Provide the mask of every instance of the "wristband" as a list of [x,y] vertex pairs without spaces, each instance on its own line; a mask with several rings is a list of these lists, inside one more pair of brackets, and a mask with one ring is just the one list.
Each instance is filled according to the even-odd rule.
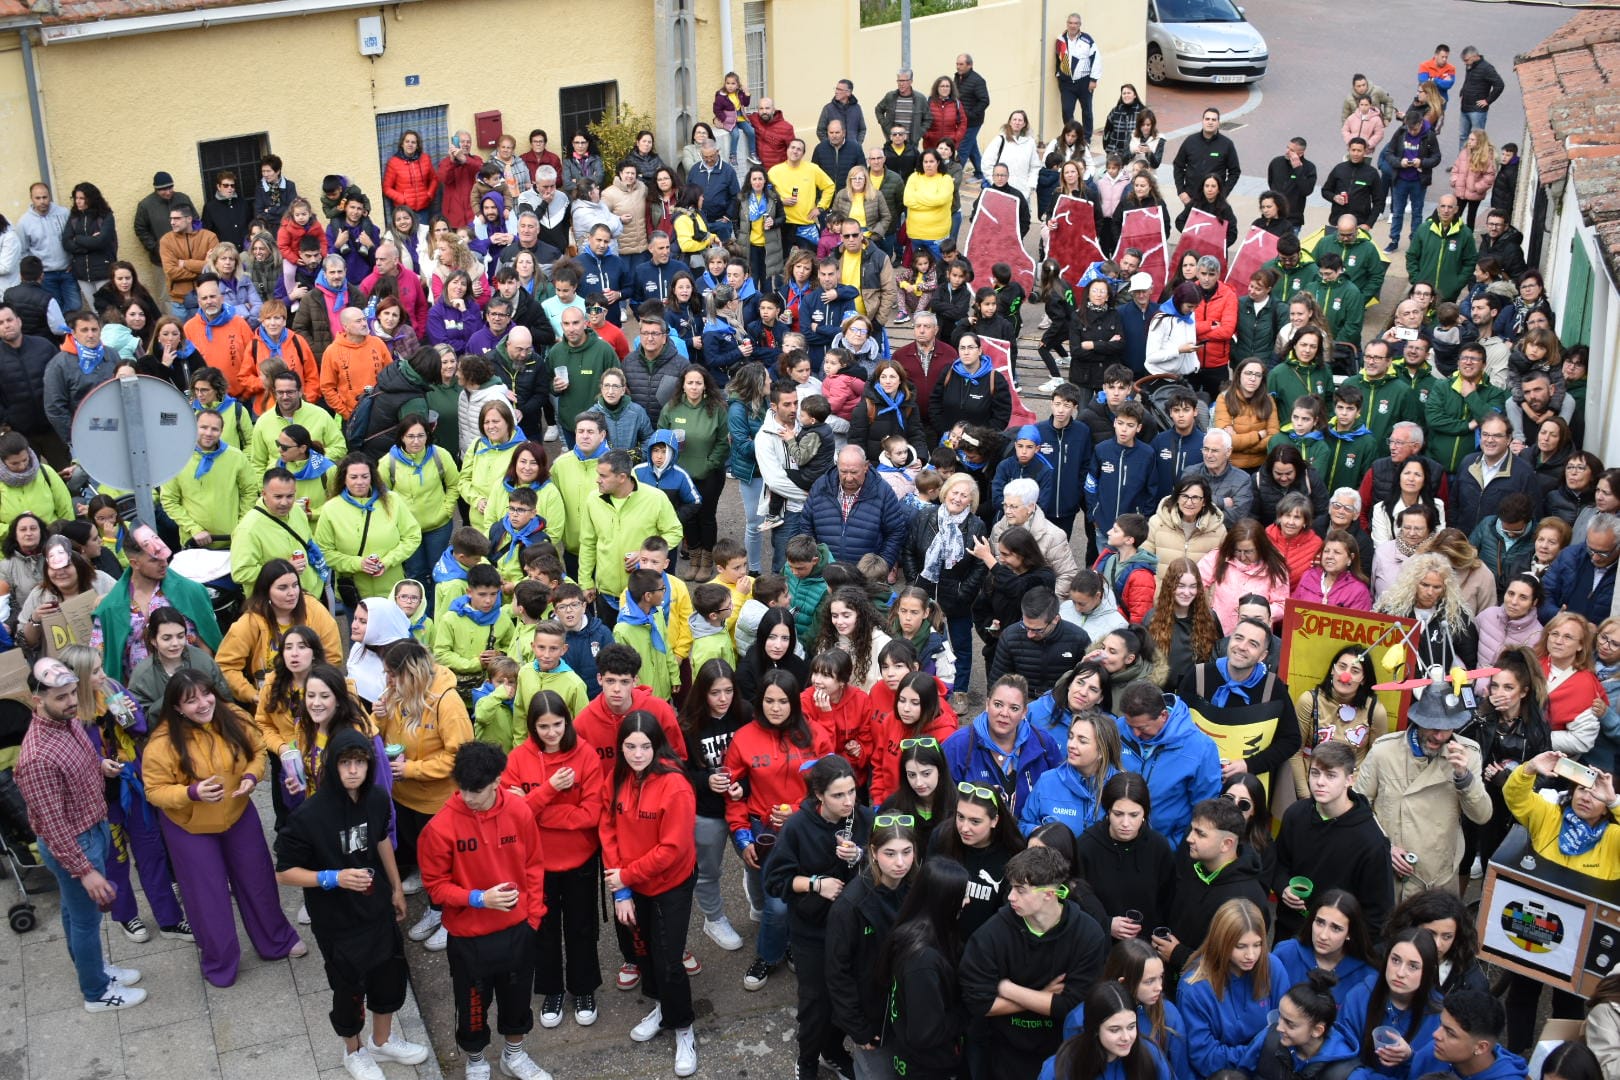
[[612,895],[615,902],[632,900],[633,896],[633,891],[628,888],[621,888],[614,891]]
[[339,888],[338,870],[322,870],[317,872],[317,880],[320,888],[326,891],[330,891]]
[[733,833],[733,841],[740,855],[749,846],[755,842],[755,837],[751,829],[747,828],[742,828]]
[[469,907],[480,909],[485,907],[484,898],[484,890],[472,890],[469,894]]
[[812,875],[809,880],[809,887],[808,892],[819,894],[818,889],[820,879],[820,875]]

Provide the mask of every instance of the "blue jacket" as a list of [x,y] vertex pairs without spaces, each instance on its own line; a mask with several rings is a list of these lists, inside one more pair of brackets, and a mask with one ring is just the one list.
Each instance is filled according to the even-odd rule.
[[1204,429],[1195,425],[1192,432],[1185,436],[1179,435],[1173,428],[1159,433],[1151,442],[1156,458],[1156,490],[1161,497],[1171,493],[1175,483],[1188,469],[1202,463],[1201,452],[1205,434]]
[[[1469,1080],[1518,1080],[1528,1075],[1527,1061],[1499,1044],[1495,1048],[1495,1062],[1487,1068],[1473,1075]],[[1415,1047],[1408,1074],[1415,1077],[1431,1073],[1436,1073],[1447,1076],[1460,1076],[1451,1065],[1438,1060],[1435,1055],[1433,1041],[1429,1038],[1420,1049]]]
[[[1138,1033],[1154,1062],[1156,1080],[1171,1080],[1172,1075],[1179,1077],[1186,1074],[1179,1071],[1172,1073],[1170,1067],[1156,1045],[1141,1034],[1146,1021],[1140,1008]],[[1107,1065],[1097,1080],[1127,1080],[1123,1061],[1115,1060]],[[1036,1080],[1055,1080],[1055,1054],[1045,1060]],[[1071,1018],[1078,1015],[1083,1016],[1083,1004],[1070,1013]],[[1069,1037],[1067,1021],[1064,1036],[1065,1042]],[[1167,1008],[1172,1006],[1166,1001]]]
[[[966,780],[1005,791],[1006,778],[993,757],[987,714],[982,712],[970,725],[960,729],[946,740],[942,749],[952,776],[959,781]],[[1057,768],[1065,763],[1066,755],[1046,733],[1037,730],[1025,719],[1017,729],[1014,748],[1016,776],[1012,810],[1022,806],[1036,781],[1048,770]]]
[[727,404],[727,423],[730,447],[727,468],[727,474],[745,483],[754,480],[758,475],[754,438],[762,425],[766,413],[762,412],[757,416],[751,415],[746,403],[731,397]]
[[712,170],[701,160],[688,171],[686,179],[689,184],[696,185],[702,191],[705,220],[711,223],[727,219],[739,193],[739,180],[733,167],[721,157]]
[[1128,295],[1125,301],[1116,308],[1120,323],[1123,349],[1122,362],[1129,366],[1138,379],[1146,376],[1145,356],[1148,324],[1158,308],[1158,304],[1150,304],[1145,312]]
[[[581,297],[588,297],[593,293],[611,290],[623,293],[626,289],[627,272],[624,261],[620,256],[611,253],[598,257],[587,245],[574,257],[580,266],[582,274],[578,292]],[[609,319],[617,324],[618,304],[609,304],[608,309]]]
[[1612,568],[1594,592],[1592,585],[1595,569],[1590,560],[1586,543],[1583,538],[1559,554],[1547,570],[1543,580],[1545,598],[1540,608],[1540,618],[1544,625],[1564,607],[1585,617],[1595,625],[1609,618],[1616,574]]
[[1049,518],[1067,518],[1076,514],[1084,506],[1084,484],[1092,453],[1092,440],[1088,427],[1076,417],[1060,432],[1048,418],[1036,425],[1041,437],[1040,453],[1054,468],[1052,506],[1043,506]]
[[1217,745],[1193,723],[1189,709],[1179,697],[1171,696],[1170,716],[1162,730],[1152,740],[1138,740],[1122,717],[1118,722],[1122,743],[1122,770],[1140,773],[1148,783],[1152,805],[1150,824],[1175,848],[1181,845],[1192,818],[1192,808],[1201,800],[1217,797],[1221,790],[1221,769]]
[[[1271,954],[1271,980],[1278,986],[1288,988],[1308,980],[1309,972],[1317,966],[1311,948],[1295,938],[1289,938],[1278,944]],[[1353,990],[1375,979],[1379,972],[1365,962],[1345,955],[1334,970],[1338,980],[1333,990],[1333,997],[1342,1007]]]
[[567,631],[564,661],[585,683],[588,697],[594,699],[600,692],[596,662],[596,655],[601,648],[614,642],[612,631],[595,616],[587,612],[586,621],[582,629]]
[[[1334,1028],[1359,1046],[1365,1030],[1371,995],[1377,980],[1376,975],[1348,994],[1342,1005]],[[1413,1056],[1404,1064],[1393,1069],[1373,1067],[1374,1075],[1393,1077],[1403,1080],[1408,1077],[1418,1077],[1423,1073],[1411,1071],[1423,1049],[1432,1046],[1432,1037],[1440,1022],[1440,1007],[1437,999],[1412,1036],[1406,1040],[1413,1049]],[[1386,1004],[1381,1024],[1394,1027],[1405,1036],[1411,1019],[1411,1012]],[[1515,1076],[1524,1077],[1521,1063],[1521,1071]]]
[[[1152,1028],[1145,1006],[1138,1006],[1138,1036],[1145,1039],[1154,1053],[1167,1061],[1172,1077],[1181,1078],[1189,1075],[1188,1053],[1184,1021],[1180,1009],[1166,995],[1162,1001],[1169,1053],[1163,1055],[1150,1036]],[[1063,1025],[1062,1035],[1065,1042],[1081,1031],[1084,1021],[1084,1003],[1071,1010]],[[1165,1076],[1161,1070],[1160,1080]],[[1042,1076],[1050,1076],[1046,1071]]]
[[799,326],[805,334],[809,353],[814,367],[818,372],[826,349],[840,332],[844,320],[855,313],[855,299],[858,294],[854,287],[841,285],[837,289],[837,296],[830,304],[824,303],[819,287],[804,295],[799,312]]
[[662,300],[667,297],[671,280],[676,273],[687,269],[673,258],[661,266],[655,265],[649,260],[634,268],[629,275],[629,287],[625,290],[627,298],[635,305],[650,300]]
[[[677,509],[688,504],[697,505],[702,503],[701,496],[688,472],[675,462],[679,452],[674,432],[669,429],[658,429],[646,444],[647,460],[635,467],[634,474],[637,483],[663,491]],[[669,447],[669,457],[663,470],[656,470],[650,459],[653,448],[661,444]]]
[[1000,510],[1005,486],[1014,479],[1025,478],[1035,480],[1039,487],[1037,502],[1050,520],[1054,513],[1053,502],[1055,483],[1055,469],[1038,452],[1027,465],[1020,462],[1015,455],[1009,455],[998,464],[992,478],[991,491],[992,506]]
[[1151,446],[1139,440],[1128,448],[1123,447],[1113,438],[1097,445],[1089,465],[1085,484],[1087,516],[1096,532],[1104,533],[1119,515],[1132,512],[1151,517],[1157,506],[1158,481],[1156,474],[1156,457]]
[[739,331],[724,319],[705,321],[701,334],[703,363],[716,375],[717,380],[723,385],[730,370],[747,359],[739,349],[740,341],[749,339],[747,334]]
[[843,515],[839,498],[839,473],[830,470],[812,485],[803,510],[803,520],[810,535],[829,548],[835,561],[857,563],[863,554],[876,552],[892,567],[897,566],[902,545],[909,535],[911,514],[894,493],[893,489],[874,472],[869,472],[847,518]]
[[[1301,1059],[1294,1050],[1281,1046],[1280,1041],[1270,1040],[1271,1032],[1270,1028],[1261,1030],[1251,1043],[1244,1067],[1252,1075],[1267,1075],[1262,1071],[1261,1058],[1267,1054],[1289,1055],[1289,1072],[1279,1070],[1275,1075],[1305,1076],[1307,1068],[1314,1070],[1308,1075],[1319,1075],[1315,1070],[1333,1063],[1359,1059],[1360,1040],[1351,1040],[1336,1028],[1329,1029],[1317,1054],[1308,1060]],[[1372,1069],[1359,1064],[1344,1080],[1373,1080],[1377,1075]],[[1273,985],[1288,985],[1276,983],[1275,972],[1273,976]]]
[[[1048,770],[1037,779],[1028,798],[1019,803],[1019,829],[1026,836],[1046,822],[1063,822],[1077,838],[1088,827],[1103,817],[1103,811],[1099,800],[1101,784],[1095,792],[1080,772],[1066,762],[1063,766]],[[1103,779],[1104,783],[1119,771],[1110,767]]]
[[1263,1033],[1267,1025],[1267,1015],[1283,994],[1273,979],[1270,992],[1255,1001],[1252,975],[1229,978],[1224,998],[1217,998],[1208,980],[1189,982],[1189,976],[1183,976],[1175,1000],[1182,1013],[1192,1075],[1203,1078],[1223,1069],[1242,1069],[1258,1033]]

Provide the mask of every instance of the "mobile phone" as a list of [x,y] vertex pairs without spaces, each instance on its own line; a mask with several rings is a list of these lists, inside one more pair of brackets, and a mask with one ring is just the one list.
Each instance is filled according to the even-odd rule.
[[1591,788],[1597,779],[1597,771],[1571,758],[1565,757],[1559,757],[1556,762],[1554,768],[1555,775],[1569,780],[1581,787]]
[[1418,336],[1418,330],[1414,328],[1404,327],[1395,327],[1393,330],[1396,337],[1402,340],[1415,340]]

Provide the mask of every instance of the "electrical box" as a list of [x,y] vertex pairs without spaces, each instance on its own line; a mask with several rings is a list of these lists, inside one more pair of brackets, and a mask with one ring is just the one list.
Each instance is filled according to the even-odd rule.
[[364,56],[381,56],[385,50],[385,39],[383,18],[379,16],[365,16],[357,19],[359,53]]
[[499,109],[474,113],[476,146],[481,149],[493,149],[497,147],[502,133],[502,114]]

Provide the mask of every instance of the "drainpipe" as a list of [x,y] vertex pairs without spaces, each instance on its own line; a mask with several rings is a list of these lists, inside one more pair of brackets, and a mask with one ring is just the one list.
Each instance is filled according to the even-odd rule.
[[51,176],[33,47],[29,27],[19,27],[18,33],[24,70],[40,180],[51,186]]
[[1045,124],[1047,109],[1047,102],[1045,91],[1044,53],[1046,48],[1045,33],[1049,15],[1048,6],[1049,0],[1042,0],[1039,26],[1037,30],[1037,44],[1035,68],[1040,74],[1037,81],[1038,117],[1037,131],[1043,132],[1047,130]]
[[734,55],[732,0],[719,0],[719,24],[720,30],[722,71],[736,71]]

